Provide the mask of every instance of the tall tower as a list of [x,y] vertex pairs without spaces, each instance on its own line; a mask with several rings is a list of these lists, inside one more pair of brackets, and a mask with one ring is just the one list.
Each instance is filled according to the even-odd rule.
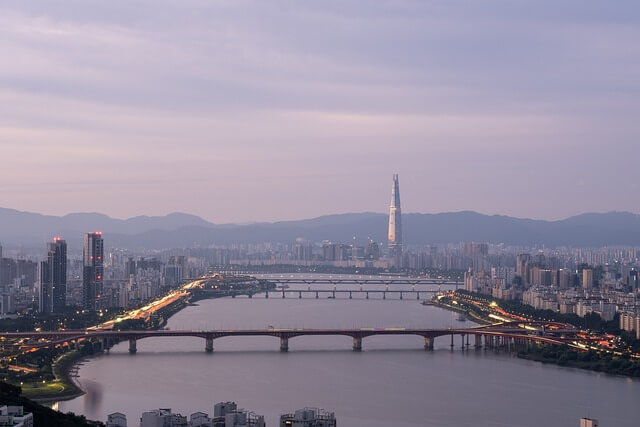
[[102,292],[103,274],[103,240],[101,231],[96,233],[86,233],[84,237],[83,264],[83,309],[94,311],[101,308],[100,300]]
[[402,255],[402,232],[400,196],[398,175],[394,173],[393,178],[392,191],[389,217],[388,240],[389,255],[392,259],[396,267],[400,266]]
[[54,241],[47,244],[47,260],[40,263],[40,287],[39,312],[48,314],[63,312],[66,305],[67,263],[67,247],[66,242],[62,239],[57,237],[52,240]]

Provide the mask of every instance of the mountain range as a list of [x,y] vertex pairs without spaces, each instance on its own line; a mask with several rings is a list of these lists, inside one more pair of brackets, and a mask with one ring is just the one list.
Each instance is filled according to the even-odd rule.
[[[186,247],[203,247],[236,243],[282,242],[290,243],[299,238],[314,241],[352,242],[354,238],[359,242],[371,239],[381,242],[386,241],[387,215],[380,213],[353,213],[322,216],[313,219],[247,224],[215,224],[193,215],[182,213],[172,213],[165,216],[139,216],[123,220],[96,213],[75,213],[62,216],[53,216],[0,208],[0,243],[6,247],[40,248],[55,235],[66,239],[71,249],[81,247],[83,232],[101,230],[105,235],[105,245],[135,250]],[[580,247],[618,245],[640,246],[640,215],[626,212],[589,213],[555,221],[524,219],[498,215],[486,215],[470,211],[431,214],[409,213],[402,216],[405,244],[439,244],[475,241],[531,246],[535,245]]]

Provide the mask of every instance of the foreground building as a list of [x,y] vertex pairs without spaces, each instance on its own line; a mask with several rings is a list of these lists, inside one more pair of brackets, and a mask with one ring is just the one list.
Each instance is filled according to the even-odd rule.
[[33,418],[33,414],[29,413],[24,413],[23,406],[8,406],[4,405],[0,407],[0,426],[15,427],[34,427]]
[[293,414],[285,414],[280,416],[280,427],[336,427],[336,419],[334,413],[327,412],[321,409],[315,408],[306,408],[295,411]]
[[[190,415],[188,422],[186,417],[176,413],[172,413],[171,409],[158,409],[142,413],[140,420],[140,427],[265,427],[264,417],[238,408],[236,402],[222,402],[214,405],[214,413],[212,418],[208,414],[201,412],[197,412]],[[108,416],[107,427],[127,427],[126,418],[123,414],[115,413]]]
[[127,420],[125,415],[121,413],[117,412],[115,413],[109,414],[107,419],[106,426],[107,427],[127,427]]

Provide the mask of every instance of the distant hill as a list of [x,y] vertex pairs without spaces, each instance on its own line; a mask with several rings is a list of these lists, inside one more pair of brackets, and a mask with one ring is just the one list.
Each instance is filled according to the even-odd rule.
[[[330,215],[304,220],[238,225],[231,224],[219,225],[189,214],[177,213],[155,217],[141,216],[122,220],[95,213],[78,213],[57,217],[0,208],[0,242],[6,247],[41,248],[52,236],[59,235],[66,239],[71,247],[79,249],[83,232],[99,230],[105,232],[106,245],[132,249],[155,249],[218,245],[234,243],[291,242],[298,238],[314,241],[328,240],[338,242],[364,241],[369,238],[382,242],[386,241],[387,215],[378,213],[357,213]],[[515,245],[578,246],[632,245],[640,246],[640,215],[625,212],[589,213],[557,221],[532,220],[495,215],[490,216],[469,211],[432,214],[403,214],[403,228],[406,244],[441,244],[465,241],[482,241]]]

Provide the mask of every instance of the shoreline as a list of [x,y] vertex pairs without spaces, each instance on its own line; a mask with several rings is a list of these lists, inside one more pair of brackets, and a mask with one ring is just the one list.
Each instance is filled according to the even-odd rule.
[[[77,350],[72,350],[63,354],[53,363],[52,368],[55,377],[65,389],[59,393],[35,394],[23,393],[23,396],[38,403],[52,403],[71,400],[86,394],[76,377],[71,375],[71,371],[82,362],[88,360],[93,356],[104,352],[109,349],[102,349],[101,351],[91,354],[86,355]],[[189,297],[187,300],[180,300],[171,305],[164,308],[162,315],[161,320],[156,329],[162,328],[166,325],[169,318],[181,311],[185,308],[191,306]]]
[[[572,359],[562,358],[561,356],[555,357],[545,357],[544,355],[534,352],[519,352],[513,353],[519,359],[557,366],[561,368],[569,368],[598,373],[630,379],[638,379],[640,376],[637,372],[631,373],[623,373],[617,370],[611,369],[602,364],[607,362],[607,357],[598,355],[598,361],[580,361]],[[466,310],[443,303],[434,298],[433,305],[450,311],[464,314],[468,319],[481,324],[490,324],[490,321],[474,316],[471,311]],[[554,349],[562,349],[562,346],[550,346]],[[570,353],[579,354],[574,349]]]

